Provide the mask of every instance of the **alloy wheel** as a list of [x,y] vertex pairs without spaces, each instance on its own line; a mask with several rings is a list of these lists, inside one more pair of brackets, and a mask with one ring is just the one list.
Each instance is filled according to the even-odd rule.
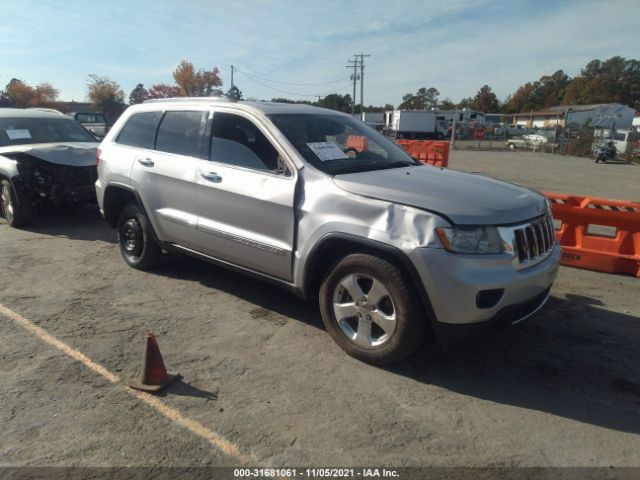
[[14,210],[12,198],[10,189],[7,185],[3,185],[0,196],[0,200],[3,214],[8,222],[12,222],[14,214]]
[[372,348],[382,346],[390,340],[396,328],[396,308],[389,292],[381,281],[368,274],[348,274],[335,287],[333,297],[333,311],[337,323],[344,334],[357,345],[364,348]]

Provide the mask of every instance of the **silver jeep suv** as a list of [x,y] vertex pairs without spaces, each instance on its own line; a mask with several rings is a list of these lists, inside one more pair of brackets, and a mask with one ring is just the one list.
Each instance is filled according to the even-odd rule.
[[545,197],[528,189],[484,177],[421,165],[394,143],[348,115],[304,105],[188,98],[154,101],[130,107],[107,134],[98,151],[98,178],[96,189],[101,212],[112,227],[117,228],[121,253],[130,267],[152,269],[162,251],[184,253],[285,286],[304,298],[318,300],[325,326],[338,345],[354,357],[377,365],[396,362],[415,350],[428,332],[441,341],[490,325],[517,322],[542,307],[557,274],[560,250],[555,240],[552,219]]

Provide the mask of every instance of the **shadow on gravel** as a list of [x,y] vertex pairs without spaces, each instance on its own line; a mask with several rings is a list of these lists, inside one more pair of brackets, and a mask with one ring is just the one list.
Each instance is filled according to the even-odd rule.
[[29,224],[21,229],[27,231],[44,235],[66,238],[73,240],[100,241],[110,243],[116,243],[116,233],[102,217],[96,205],[89,204],[76,206],[60,207],[47,206],[37,210]]
[[558,416],[625,432],[640,433],[640,318],[610,311],[600,307],[601,303],[586,297],[572,295],[565,299],[552,297],[543,311],[522,324],[474,340],[444,353],[421,350],[403,363],[387,370],[421,382],[439,386],[458,393],[494,402],[551,413]]
[[172,254],[163,256],[161,265],[149,273],[183,280],[196,281],[207,287],[222,291],[256,305],[255,309],[250,314],[255,318],[262,318],[269,319],[270,312],[275,312],[283,316],[288,317],[320,329],[324,329],[323,324],[317,304],[305,301],[283,288],[248,276],[225,269],[185,255]]
[[174,396],[185,396],[199,398],[203,398],[209,400],[217,400],[218,396],[216,392],[211,392],[200,389],[184,381],[182,377],[180,377],[173,382],[167,389],[156,394],[156,396],[165,397],[169,395]]
[[[609,311],[597,300],[577,295],[570,295],[565,298],[552,297],[540,313],[519,325],[477,338],[443,353],[433,348],[423,348],[400,364],[386,369],[391,373],[481,399],[545,412],[578,421],[626,432],[640,433],[640,319],[630,315]],[[186,256],[170,255],[153,274],[199,282],[205,286],[229,293],[255,305],[256,316],[268,316],[271,311],[324,330],[318,307],[314,304],[304,301],[283,289],[240,274],[232,272]]]

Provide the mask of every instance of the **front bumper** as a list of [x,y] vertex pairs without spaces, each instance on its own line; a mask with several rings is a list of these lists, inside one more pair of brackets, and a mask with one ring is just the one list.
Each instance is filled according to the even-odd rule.
[[[459,326],[469,326],[492,323],[513,323],[529,315],[543,304],[547,297],[550,288],[558,273],[561,250],[560,246],[556,244],[544,260],[531,267],[520,270],[514,269],[511,255],[467,255],[453,254],[438,248],[417,248],[409,255],[417,270],[430,301],[435,316],[436,324]],[[497,301],[479,306],[478,301],[479,296],[488,291],[502,292]]]

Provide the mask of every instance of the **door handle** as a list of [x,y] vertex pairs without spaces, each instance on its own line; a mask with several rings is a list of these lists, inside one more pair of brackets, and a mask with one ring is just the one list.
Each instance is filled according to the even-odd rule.
[[144,166],[149,167],[153,167],[154,165],[154,161],[148,158],[141,158],[137,159],[138,162],[139,163]]
[[205,179],[214,183],[221,183],[222,179],[223,178],[216,173],[217,172],[200,172],[201,177]]

